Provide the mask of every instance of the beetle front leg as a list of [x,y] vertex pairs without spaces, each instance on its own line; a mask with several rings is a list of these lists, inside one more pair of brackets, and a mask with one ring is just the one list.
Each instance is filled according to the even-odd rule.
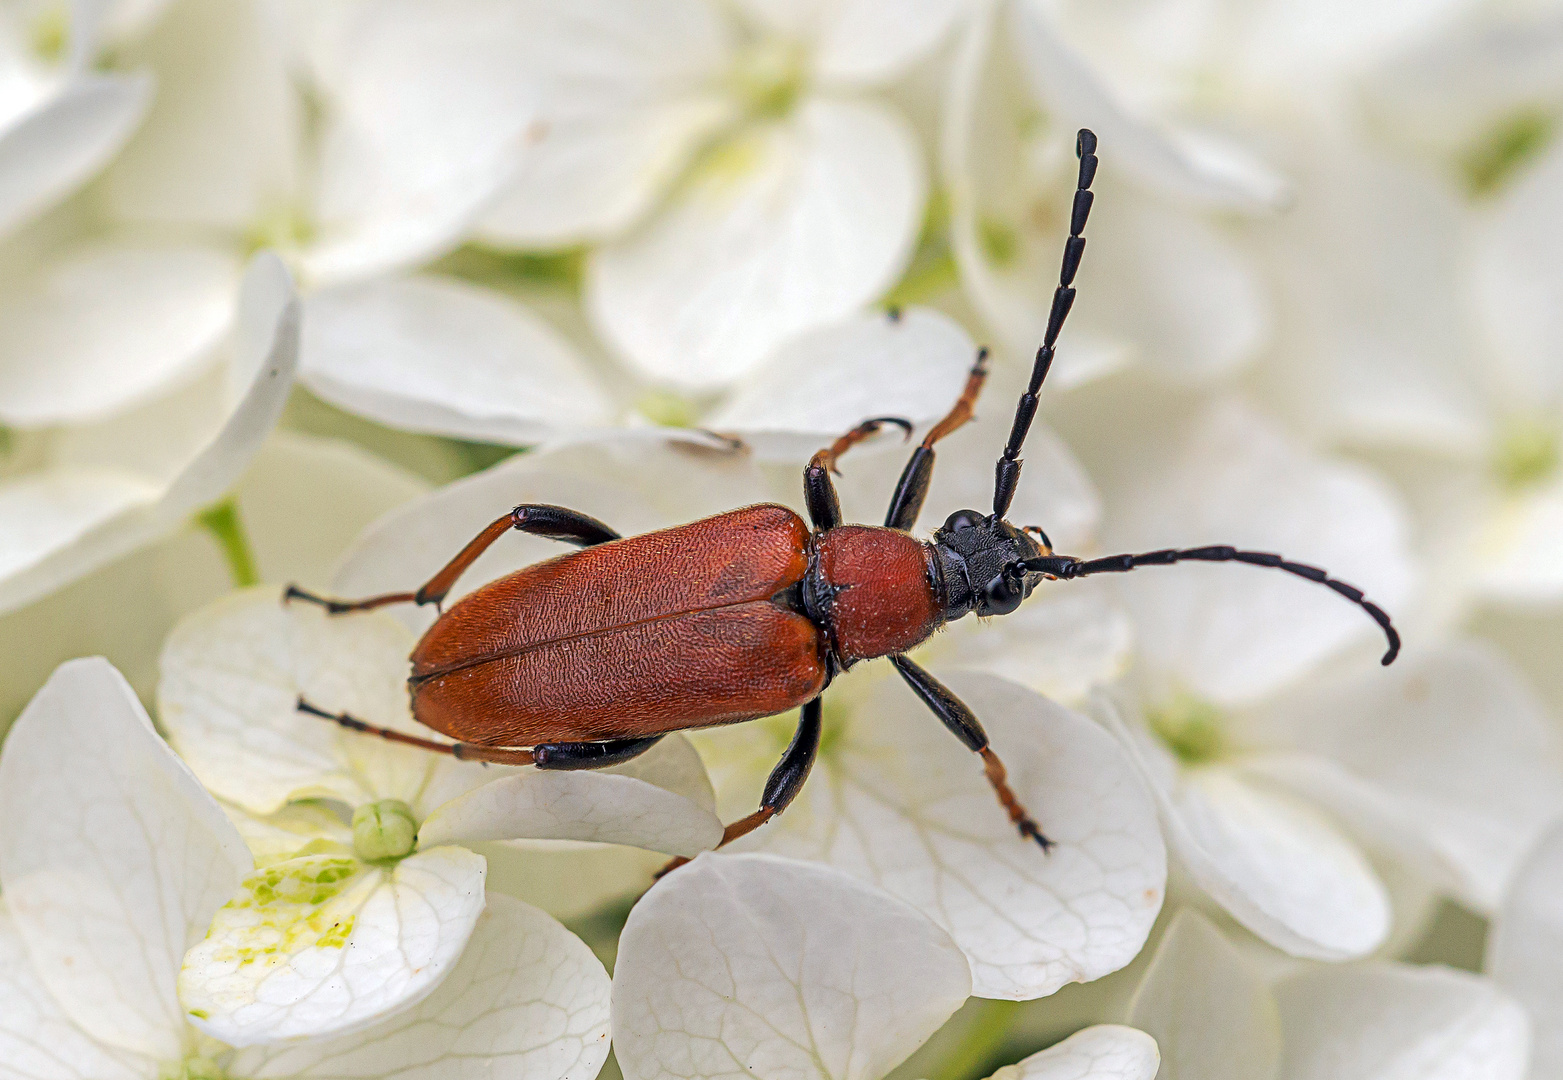
[[1043,834],[1007,783],[1007,771],[998,756],[992,751],[986,734],[975,714],[946,687],[926,671],[903,655],[894,655],[889,658],[915,693],[967,747],[982,758],[985,776],[1010,819],[1023,837],[1035,840],[1046,853],[1053,845]]
[[[818,697],[803,705],[799,725],[792,740],[784,754],[769,776],[762,795],[761,806],[756,812],[726,826],[720,847],[748,834],[786,809],[802,788],[817,757],[822,732],[822,698]],[[658,873],[659,877],[688,862],[687,858],[680,857],[671,861]]]
[[974,418],[975,404],[987,376],[987,349],[981,349],[969,374],[960,396],[945,417],[929,431],[906,465],[894,491],[884,522],[885,526],[908,532],[915,526],[930,484],[935,461],[934,444]]
[[284,603],[297,599],[323,606],[330,615],[370,610],[395,603],[441,604],[459,577],[498,539],[511,529],[585,547],[619,539],[619,534],[596,519],[566,508],[544,504],[522,504],[489,525],[471,541],[444,567],[415,592],[386,594],[356,601],[346,601],[324,598],[290,585],[284,593]]
[[910,422],[900,417],[880,417],[866,420],[814,455],[805,469],[804,483],[806,504],[814,529],[822,531],[842,524],[842,515],[839,500],[831,476],[835,469],[837,459],[853,446],[877,432],[886,424],[892,424],[903,428],[909,436],[912,429]]

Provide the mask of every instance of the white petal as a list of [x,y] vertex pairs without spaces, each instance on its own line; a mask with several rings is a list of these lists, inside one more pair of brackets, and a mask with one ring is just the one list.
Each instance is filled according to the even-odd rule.
[[913,134],[900,116],[875,103],[814,98],[802,104],[792,120],[747,128],[697,166],[694,177],[669,206],[636,233],[595,251],[587,269],[586,304],[598,331],[645,375],[690,387],[716,386],[745,375],[785,338],[841,318],[877,297],[894,281],[911,252],[925,196],[925,181]]
[[1276,1004],[1261,977],[1205,917],[1191,908],[1175,914],[1132,1001],[1127,1022],[1155,1037],[1162,1056],[1159,1080],[1266,1080],[1274,1076],[1281,1049],[1281,1034]]
[[518,445],[536,443],[549,432],[608,423],[611,403],[582,358],[564,337],[520,304],[497,293],[450,279],[421,275],[318,293],[306,302],[301,360],[304,379],[318,394],[337,405],[385,424],[409,430]]
[[[1049,995],[1068,983],[1090,981],[1124,966],[1140,951],[1163,900],[1167,864],[1153,804],[1125,755],[1097,725],[1013,684],[977,673],[957,673],[944,680],[984,724],[1017,795],[1056,847],[1047,853],[1018,834],[984,778],[981,765],[898,680],[887,681],[849,715],[832,750],[815,766],[813,778],[787,812],[742,843],[789,855],[819,859],[873,882],[922,911],[949,932],[971,961],[974,993],[985,997],[1027,999]],[[706,744],[735,738],[721,731]]]
[[1141,1031],[1115,1024],[1099,1024],[1081,1030],[1050,1047],[995,1072],[988,1080],[1155,1080],[1161,1058],[1155,1040]]
[[665,854],[632,847],[569,841],[522,841],[479,843],[471,846],[488,860],[490,895],[498,892],[533,905],[564,921],[592,918],[611,907],[621,911],[629,907],[655,883],[657,873],[669,862]]
[[356,1035],[314,1040],[283,1048],[255,1048],[239,1051],[231,1065],[232,1074],[260,1080],[392,1076],[402,1080],[441,1080],[479,1068],[486,1075],[524,1080],[592,1080],[608,1054],[609,979],[600,962],[580,940],[542,912],[507,897],[491,895],[459,962],[441,984],[417,1006]]
[[319,282],[359,278],[421,262],[453,246],[516,177],[541,98],[537,77],[515,56],[511,36],[492,29],[506,24],[509,5],[491,0],[469,0],[433,6],[409,2],[359,6],[347,17],[339,35],[342,43],[320,89],[325,113],[315,211],[317,237],[301,255],[306,274]]
[[259,228],[266,217],[291,208],[298,183],[302,103],[288,69],[288,43],[282,39],[282,20],[256,2],[234,3],[193,2],[177,4],[144,40],[123,49],[125,62],[150,68],[157,77],[157,93],[145,124],[105,174],[102,192],[110,212],[116,219],[170,226],[195,226],[240,233]]
[[[1253,357],[1269,330],[1268,305],[1250,257],[1198,213],[1165,205],[1115,180],[1109,170],[1097,183],[1098,198],[1112,209],[1098,213],[1087,228],[1088,247],[1078,280],[1079,296],[1051,379],[1065,386],[1084,382],[1127,362],[1142,362],[1173,376],[1207,376],[1230,371]],[[963,42],[950,92],[943,159],[951,204],[951,241],[964,287],[1009,354],[1029,361],[1046,327],[1076,181],[1073,128],[1038,124],[1036,102],[1016,88],[1007,51],[991,49],[992,35],[976,24]]]
[[1478,540],[1483,557],[1474,574],[1476,587],[1489,598],[1521,609],[1555,605],[1563,595],[1563,500],[1563,484],[1555,483],[1502,501]]
[[1141,183],[1173,195],[1214,205],[1248,209],[1277,208],[1288,199],[1287,182],[1235,146],[1224,146],[1215,154],[1207,142],[1190,144],[1169,129],[1162,129],[1132,114],[1113,94],[1084,58],[1062,39],[1042,0],[1023,0],[1010,6],[1009,26],[1026,76],[1041,105],[1059,114],[1068,127],[1089,126]]
[[343,856],[310,855],[257,870],[215,917],[209,935],[187,953],[178,981],[180,999],[193,1025],[235,1047],[357,1031],[428,996],[459,960],[484,905],[484,859],[462,848],[442,847],[419,852],[384,872]]
[[130,688],[104,660],[86,658],[63,665],[14,724],[0,759],[0,871],[6,901],[38,974],[68,1016],[95,1037],[113,1045],[168,1060],[182,1052],[182,1013],[173,991],[180,958],[251,866],[248,851],[217,805],[156,733]]
[[[157,486],[136,475],[112,469],[48,469],[0,484],[0,574],[6,578],[23,575],[59,552],[95,534],[106,523],[154,503],[161,492]],[[9,606],[17,606],[47,591],[47,587],[17,590],[22,594]],[[75,573],[60,573],[60,578],[73,577]]]
[[1563,1074],[1563,981],[1558,978],[1560,959],[1563,954],[1563,848],[1563,827],[1555,827],[1544,836],[1517,872],[1505,902],[1492,925],[1486,946],[1486,968],[1495,981],[1522,1003],[1531,1018],[1534,1036],[1531,1076],[1541,1080]]
[[808,42],[811,72],[823,81],[878,84],[890,80],[935,48],[959,17],[973,6],[971,0],[850,0],[846,3],[798,2],[791,0],[742,0],[742,9],[777,32]]
[[1374,670],[1339,686],[1301,691],[1267,711],[1268,737],[1335,761],[1395,803],[1445,861],[1461,873],[1454,885],[1463,901],[1485,912],[1497,908],[1515,868],[1549,823],[1563,813],[1563,744],[1550,717],[1510,663],[1494,650],[1474,643],[1455,643],[1411,656],[1388,672]]
[[[229,373],[230,404],[218,430],[187,462],[157,499],[155,489],[144,488],[138,496],[128,492],[125,478],[109,484],[97,478],[91,482],[112,490],[118,514],[82,506],[79,499],[51,517],[61,522],[22,553],[22,560],[0,584],[0,610],[18,607],[180,526],[191,512],[220,498],[233,484],[276,422],[290,389],[298,345],[297,305],[287,273],[275,256],[263,254],[253,259],[240,293],[240,309]],[[181,423],[202,425],[211,419],[205,416],[179,416]],[[120,455],[134,458],[142,448],[122,445]],[[112,422],[99,436],[100,443],[111,443]],[[155,443],[163,432],[149,432],[145,436]],[[105,458],[104,466],[114,465],[114,458]]]
[[1390,900],[1364,855],[1321,814],[1295,797],[1262,789],[1218,765],[1180,771],[1167,750],[1146,734],[1130,732],[1108,712],[1103,717],[1132,748],[1159,801],[1168,842],[1194,881],[1245,927],[1273,945],[1295,956],[1336,960],[1365,955],[1385,939],[1390,927]]
[[274,814],[263,816],[254,815],[231,803],[220,804],[254,856],[257,867],[263,867],[305,855],[326,854],[351,854],[353,839],[351,826],[342,821],[339,807],[324,800],[290,803]]
[[153,85],[148,77],[89,73],[74,78],[57,96],[0,134],[0,234],[10,231],[29,217],[57,201],[103,166],[129,137],[143,117],[152,96]]
[[[1218,544],[1281,553],[1290,560],[1327,568],[1332,576],[1355,585],[1391,613],[1407,595],[1411,579],[1404,514],[1393,492],[1374,476],[1352,465],[1311,456],[1256,414],[1229,402],[1205,414],[1172,465],[1149,461],[1120,495],[1120,512],[1105,541],[1109,550],[1130,552]],[[1120,582],[1120,594],[1134,616],[1141,655],[1200,696],[1222,703],[1255,698],[1299,675],[1350,641],[1367,651],[1378,632],[1365,613],[1328,590],[1282,572],[1239,565],[1184,565],[1144,570]]]
[[613,1020],[615,1051],[627,1079],[776,1076],[838,1080],[875,1080],[889,1072],[948,1018],[970,993],[970,978],[964,958],[945,934],[928,919],[876,889],[824,867],[761,855],[705,855],[663,879],[632,911],[620,940],[614,981]]
[[683,797],[632,777],[581,772],[548,772],[528,770],[517,775],[496,780],[437,808],[419,829],[419,844],[526,838],[566,839],[625,844],[690,857],[721,842],[723,826],[715,814]]
[[1085,698],[1093,688],[1106,683],[1124,671],[1131,657],[1132,629],[1126,614],[1088,581],[1041,589],[1016,612],[999,620],[962,619],[928,644],[929,655],[937,655],[945,666],[985,671],[1020,684],[1059,701],[1072,704]]
[[517,65],[541,82],[538,115],[527,133],[529,151],[516,179],[479,225],[485,239],[520,247],[561,247],[611,234],[638,219],[676,177],[703,140],[734,115],[735,105],[721,91],[734,44],[722,10],[700,0],[666,0],[652,5],[623,0],[584,6],[566,0],[536,0],[508,6],[508,17],[487,20],[484,31],[499,37]]
[[150,1080],[160,1074],[156,1059],[98,1043],[80,1027],[70,1021],[35,974],[20,935],[9,916],[0,907],[0,1055],[6,1063],[7,1076],[23,1080]]
[[158,394],[210,357],[232,327],[239,268],[231,257],[214,249],[99,245],[78,249],[42,269],[25,287],[0,300],[0,320],[8,329],[0,345],[0,420],[17,427],[31,427],[96,419]]
[[784,461],[799,461],[870,416],[899,416],[920,427],[941,419],[958,397],[975,358],[976,346],[964,328],[943,313],[927,308],[911,308],[893,319],[883,313],[864,313],[837,324],[796,337],[776,350],[754,373],[737,385],[728,400],[703,422],[711,429],[738,434],[763,457]]
[[282,605],[276,588],[260,587],[231,595],[182,621],[169,637],[162,656],[158,711],[172,741],[212,792],[255,813],[271,813],[293,798],[333,797],[354,805],[386,797],[413,801],[439,756],[354,732],[296,710],[300,697],[327,711],[350,713],[373,724],[413,730],[405,688],[407,657],[414,642],[403,627],[388,617],[371,613],[334,620],[312,605]]
[[1484,978],[1442,967],[1376,963],[1335,969],[1317,968],[1281,979],[1274,986],[1286,1048],[1280,1073],[1282,1080],[1523,1080],[1527,1073],[1529,1027],[1523,1009]]

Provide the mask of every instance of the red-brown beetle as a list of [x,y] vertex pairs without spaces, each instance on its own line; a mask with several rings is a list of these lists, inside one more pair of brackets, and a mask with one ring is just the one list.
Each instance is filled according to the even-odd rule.
[[969,614],[1000,616],[1015,611],[1041,579],[1068,579],[1187,560],[1234,561],[1283,570],[1325,585],[1364,608],[1390,640],[1383,664],[1394,661],[1400,641],[1387,615],[1356,589],[1313,567],[1226,546],[1082,559],[1056,555],[1042,530],[1020,530],[1005,520],[1021,470],[1020,454],[1073,297],[1097,163],[1094,134],[1082,129],[1076,145],[1080,163],[1070,234],[1045,336],[997,468],[993,512],[956,511],[927,543],[910,537],[932,477],[935,443],[968,421],[987,372],[982,354],[953,409],[927,433],[900,477],[883,527],[844,524],[831,476],[837,457],[888,422],[911,427],[894,417],[868,420],[814,456],[804,471],[805,497],[813,528],[783,505],[754,506],[625,540],[603,523],[565,508],[524,504],[492,523],[420,589],[353,602],[326,600],[290,587],[286,598],[316,602],[335,615],[403,602],[440,605],[462,571],[511,528],[576,544],[583,549],[523,569],[473,591],[438,618],[415,647],[409,681],[413,716],[456,743],[421,739],[299,702],[300,709],[364,732],[464,758],[553,769],[585,769],[617,764],[643,752],[669,732],[745,721],[803,706],[797,734],[767,781],[759,810],[727,827],[723,843],[742,836],[783,810],[801,789],[820,744],[822,692],[837,672],[863,660],[887,656],[915,692],[968,748],[982,756],[986,777],[1018,830],[1047,848],[1050,844],[1005,782],[1005,770],[973,712],[905,654],[945,624]]

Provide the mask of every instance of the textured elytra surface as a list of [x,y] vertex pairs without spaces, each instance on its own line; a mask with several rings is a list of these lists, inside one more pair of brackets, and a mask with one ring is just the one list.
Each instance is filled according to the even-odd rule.
[[489,745],[530,745],[546,741],[597,740],[743,720],[792,708],[818,693],[824,682],[823,641],[808,619],[772,604],[769,598],[801,579],[807,567],[807,527],[796,514],[782,506],[761,505],[566,555],[505,577],[467,596],[430,629],[413,653],[414,675],[433,675],[417,687],[413,706],[419,721],[456,738]]

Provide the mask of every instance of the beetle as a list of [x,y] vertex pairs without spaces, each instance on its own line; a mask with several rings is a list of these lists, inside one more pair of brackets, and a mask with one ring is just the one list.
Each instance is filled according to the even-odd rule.
[[808,522],[783,505],[752,506],[629,539],[589,516],[558,506],[524,503],[493,522],[418,590],[355,601],[329,600],[290,586],[284,599],[317,603],[334,615],[408,602],[440,608],[457,579],[490,545],[512,529],[570,543],[582,549],[530,566],[476,589],[438,616],[411,653],[410,702],[416,720],[456,741],[449,744],[377,727],[299,699],[298,709],[359,731],[466,759],[567,770],[606,767],[642,754],[669,732],[747,721],[802,706],[796,734],[766,782],[758,811],[727,826],[722,844],[747,834],[786,808],[806,780],[820,744],[822,693],[836,674],[860,662],[887,656],[911,689],[967,748],[979,755],[986,778],[1016,829],[1047,851],[1051,843],[1008,785],[1005,769],[973,711],[906,654],[944,625],[968,615],[999,616],[1014,612],[1042,580],[1065,580],[1184,561],[1235,562],[1277,569],[1323,584],[1359,606],[1378,623],[1390,643],[1381,663],[1392,663],[1401,643],[1388,615],[1355,587],[1274,554],[1217,546],[1081,559],[1056,553],[1041,528],[1018,528],[1005,519],[1022,470],[1021,454],[1074,292],[1097,164],[1095,135],[1083,128],[1076,139],[1079,172],[1062,266],[1042,344],[996,469],[992,513],[957,509],[926,543],[911,536],[931,480],[937,443],[970,420],[988,368],[981,352],[956,403],[915,448],[895,489],[883,526],[845,524],[831,474],[840,455],[888,424],[912,425],[891,416],[867,420],[814,455],[803,472]]

